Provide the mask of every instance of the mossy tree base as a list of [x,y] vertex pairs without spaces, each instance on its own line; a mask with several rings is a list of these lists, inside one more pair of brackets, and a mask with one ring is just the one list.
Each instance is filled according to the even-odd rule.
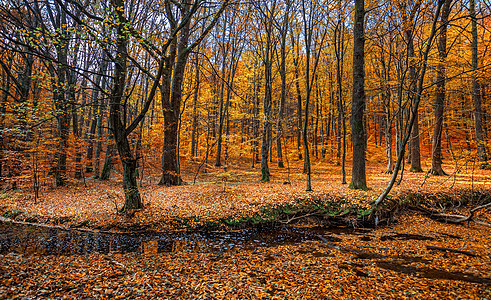
[[413,173],[422,173],[423,171],[424,170],[420,167],[411,167],[409,171]]
[[367,187],[366,182],[360,182],[356,183],[352,181],[348,187],[350,189],[361,190],[366,191],[371,190]]
[[260,181],[263,182],[269,182],[270,180],[270,175],[269,170],[263,169],[261,169],[262,177]]
[[430,174],[434,175],[435,176],[445,176],[449,175],[447,173],[442,170],[444,169],[439,168],[441,169],[434,169],[430,170]]
[[124,173],[123,174],[123,186],[125,194],[125,203],[123,207],[119,212],[127,212],[132,210],[141,209],[143,208],[143,203],[137,186],[137,182],[135,174],[137,169],[137,161],[134,159],[124,159],[123,162]]
[[183,184],[181,177],[176,174],[166,173],[164,173],[161,178],[158,184],[158,185],[165,186],[179,186]]

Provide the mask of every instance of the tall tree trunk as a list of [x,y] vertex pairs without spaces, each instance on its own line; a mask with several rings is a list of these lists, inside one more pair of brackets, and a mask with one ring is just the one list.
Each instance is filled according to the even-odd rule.
[[[304,111],[303,137],[304,154],[304,172],[306,175],[306,191],[312,191],[311,180],[311,167],[308,137],[309,106],[311,94],[310,69],[311,43],[312,43],[312,31],[308,32],[307,23],[305,20],[305,11],[303,17],[304,19],[304,23],[305,31],[304,33],[306,45],[305,44],[306,58],[306,72],[305,76],[306,90],[305,104]],[[305,2],[302,0],[302,7]]]
[[[99,177],[100,163],[100,159],[102,151],[103,145],[103,138],[104,132],[103,123],[105,119],[107,102],[103,99],[103,100],[100,105],[98,110],[97,129],[97,139],[95,147],[94,162],[95,166],[94,171],[96,178]],[[105,77],[102,82],[101,86],[104,90],[106,83]]]
[[294,69],[295,87],[297,99],[297,109],[296,107],[297,115],[297,126],[296,130],[297,136],[297,142],[298,160],[302,160],[301,144],[302,126],[302,98],[301,94],[299,80],[300,82],[299,65],[299,42],[295,40],[293,31],[292,29],[291,36],[292,48],[296,49],[293,59]]
[[390,107],[390,95],[387,95],[388,101],[386,102],[384,101],[386,113],[386,120],[385,118],[386,124],[385,136],[386,138],[386,149],[388,162],[387,165],[386,173],[390,174],[393,170],[393,148],[392,143],[393,145],[392,126],[392,119]]
[[[412,128],[411,134],[410,147],[410,161],[411,165],[410,170],[412,172],[422,172],[420,154],[419,124],[419,117],[417,112],[414,117],[414,124]],[[416,91],[416,84],[418,76],[416,71],[415,58],[414,44],[413,39],[414,30],[406,30],[406,36],[408,44],[408,54],[410,63],[409,70],[409,81],[410,79],[409,97],[411,100],[411,106],[414,106],[414,94]],[[415,110],[411,110],[411,114],[412,112]]]
[[478,66],[478,43],[477,22],[475,6],[475,0],[470,0],[470,6],[472,39],[471,48],[472,46],[472,67],[473,71],[472,75],[473,91],[472,95],[474,106],[474,112],[475,130],[477,146],[477,152],[479,161],[480,161],[484,167],[487,163],[488,158],[487,157],[486,146],[484,138],[483,121],[482,103],[481,90],[481,84],[477,74]]
[[[325,28],[316,32],[317,22],[322,15],[317,15],[317,7],[315,3],[309,2],[310,6],[306,9],[306,1],[302,0],[301,5],[303,12],[302,16],[303,24],[303,32],[305,47],[305,55],[306,59],[305,70],[305,83],[306,93],[304,115],[303,133],[304,155],[304,172],[306,175],[306,191],[312,191],[311,178],[311,167],[308,136],[309,114],[309,109],[312,91],[316,77],[316,72],[320,58],[323,45],[327,32]],[[313,56],[313,63],[311,69],[311,56]],[[307,16],[307,11],[311,14]]]
[[338,155],[341,154],[342,176],[342,184],[346,184],[346,137],[347,133],[346,126],[345,107],[343,95],[343,84],[342,80],[344,63],[344,21],[341,17],[342,6],[341,1],[338,1],[338,21],[334,33],[335,34],[334,41],[336,60],[336,68],[337,90],[338,123],[339,130],[340,131],[342,126],[342,134],[339,132],[338,139]]
[[58,140],[57,151],[55,155],[56,166],[55,171],[56,186],[61,186],[65,185],[66,179],[67,157],[68,135],[69,132],[70,118],[68,114],[68,109],[66,101],[64,88],[65,84],[65,66],[60,66],[58,70],[58,77],[56,85],[56,89],[53,94],[54,96],[55,106],[58,112],[56,119],[58,124]]
[[[55,161],[56,165],[54,170],[56,186],[64,186],[66,181],[67,157],[68,135],[70,123],[70,117],[68,111],[69,107],[66,99],[67,89],[68,60],[69,40],[67,30],[67,23],[66,12],[62,10],[56,2],[54,6],[47,6],[49,18],[52,26],[59,32],[61,37],[55,47],[57,64],[49,64],[48,69],[52,78],[53,100],[56,111],[56,116],[58,128],[57,136],[58,138],[57,151],[55,154]],[[40,12],[39,5],[35,8]],[[52,12],[56,9],[56,13]]]
[[120,9],[124,7],[124,0],[112,0],[112,3],[115,8],[115,13],[118,19],[121,20],[121,24],[117,26],[117,31],[116,48],[117,54],[115,59],[114,76],[114,83],[110,100],[110,121],[116,145],[123,167],[123,187],[125,195],[125,203],[121,211],[125,212],[130,210],[143,208],[143,204],[141,198],[137,185],[136,175],[137,167],[137,159],[133,155],[128,138],[128,135],[122,121],[121,111],[126,84],[127,62],[128,55],[127,51],[128,37],[123,21],[124,19],[124,10]]
[[[218,126],[218,135],[216,145],[217,143],[216,157],[215,166],[218,167],[222,166],[221,159],[221,153],[223,138],[223,133],[224,121],[226,113],[227,106],[224,101],[225,97],[225,82],[228,84],[230,80],[230,70],[226,70],[227,66],[227,57],[229,53],[230,41],[230,34],[228,34],[229,39],[226,41],[227,34],[223,34],[221,43],[218,45],[221,49],[222,58],[221,69],[222,77],[227,73],[227,78],[221,78],[218,98],[219,100],[219,108],[218,117],[219,121]],[[227,32],[227,16],[226,14],[223,26],[223,32]]]
[[[7,71],[11,68],[14,61],[13,58],[13,53],[8,58],[8,64],[6,69],[2,77],[2,96],[0,106],[0,128],[5,128],[6,108],[7,110],[8,100],[10,96],[9,92],[12,82],[11,72]],[[0,131],[0,178],[3,174],[2,168],[3,170],[4,155],[3,157],[5,146],[5,142],[3,134],[3,131]],[[2,62],[2,68],[4,65]]]
[[[184,73],[189,53],[188,42],[190,31],[190,24],[188,20],[183,26],[180,32],[177,47],[177,56],[172,73],[172,77],[164,77],[164,81],[172,82],[170,89],[170,97],[163,98],[162,106],[164,117],[164,140],[162,156],[162,175],[158,185],[170,186],[183,184],[180,174],[177,149],[179,121],[182,97],[182,82],[184,78]],[[173,58],[175,51],[171,50],[171,56],[168,63],[172,70]],[[188,3],[183,10],[187,12],[189,8]],[[166,76],[171,76],[169,72]]]
[[94,150],[95,136],[99,119],[103,118],[102,113],[102,109],[104,105],[99,103],[99,94],[100,90],[97,86],[105,86],[101,84],[103,75],[106,73],[107,66],[107,62],[104,56],[100,65],[98,74],[96,76],[94,82],[96,86],[93,91],[91,96],[92,110],[93,111],[91,123],[89,131],[87,135],[88,144],[87,149],[86,160],[87,158],[86,172],[93,172],[93,162]]
[[197,103],[199,95],[200,87],[200,81],[199,62],[199,58],[198,54],[200,49],[198,45],[197,52],[195,59],[195,83],[193,99],[193,104],[192,125],[191,148],[191,157],[197,156],[197,145],[198,133],[197,135],[198,127],[198,113],[197,109],[198,103]]
[[273,20],[268,18],[266,25],[266,40],[264,60],[264,77],[265,87],[264,104],[263,109],[264,115],[262,136],[261,157],[261,175],[262,173],[261,181],[266,182],[270,180],[270,174],[268,162],[269,157],[270,139],[271,124],[272,96],[272,82],[271,57],[272,47],[271,42],[272,36],[272,26]]
[[[100,179],[101,180],[105,180],[105,181],[109,180],[111,171],[113,164],[113,158],[115,154],[115,143],[113,142],[113,138],[112,134],[110,134],[108,143],[106,147],[104,162],[100,175],[97,173],[96,174]],[[98,162],[96,165],[96,173],[98,169]],[[111,125],[110,128],[109,130],[111,130]]]
[[279,109],[277,123],[277,136],[276,141],[277,155],[278,161],[277,163],[279,168],[284,168],[282,145],[281,141],[283,134],[283,117],[285,108],[286,100],[287,85],[286,80],[286,42],[288,30],[289,18],[289,13],[291,1],[286,1],[286,6],[285,13],[283,17],[283,22],[280,31],[281,38],[280,53],[280,70],[279,70],[281,81],[281,89]]
[[212,122],[211,123],[212,115],[211,110],[209,107],[207,110],[207,125],[206,142],[206,146],[204,162],[203,161],[204,166],[203,173],[207,173],[208,157],[209,157],[210,147],[210,137],[211,131],[210,127]]
[[[235,76],[238,66],[239,58],[240,60],[241,50],[237,50],[235,43],[232,47],[232,53],[230,61],[230,68],[227,74],[227,78],[225,82],[222,81],[222,85],[220,93],[220,113],[218,134],[217,147],[217,153],[215,166],[221,166],[221,151],[223,140],[223,131],[225,126],[226,136],[228,136],[229,131],[228,127],[229,121],[229,109],[232,91],[234,83]],[[227,141],[227,137],[225,139],[225,156],[227,156]],[[224,58],[223,69],[226,69],[225,58]],[[225,93],[224,88],[226,83],[226,95]],[[223,98],[226,98],[224,103]]]
[[259,101],[260,103],[259,95],[260,91],[259,90],[259,86],[257,83],[257,79],[255,74],[254,77],[254,90],[252,114],[253,120],[253,145],[252,149],[253,155],[252,164],[252,168],[254,168],[256,162],[259,162],[259,141],[258,143],[259,135],[259,129],[260,125],[259,116]]
[[442,149],[441,145],[443,125],[444,115],[444,103],[446,91],[445,90],[445,81],[446,77],[445,72],[446,50],[448,20],[450,12],[450,7],[452,0],[445,0],[445,4],[442,8],[440,19],[440,31],[438,45],[439,62],[437,68],[437,79],[436,96],[434,106],[434,110],[435,124],[432,139],[432,163],[430,172],[434,175],[446,175],[442,167]]
[[313,150],[315,158],[318,159],[318,140],[319,138],[318,133],[319,129],[320,111],[320,101],[319,89],[317,79],[316,80],[316,90],[315,107],[316,111],[315,122],[313,137]]
[[364,30],[364,17],[365,13],[364,4],[364,0],[355,0],[354,33],[353,66],[353,90],[351,126],[352,136],[353,157],[352,168],[352,180],[350,184],[350,188],[359,189],[367,189],[366,175],[365,171],[366,141],[366,136],[363,121],[365,106],[365,98],[364,79],[365,75],[364,66],[365,62],[364,45],[365,41]]

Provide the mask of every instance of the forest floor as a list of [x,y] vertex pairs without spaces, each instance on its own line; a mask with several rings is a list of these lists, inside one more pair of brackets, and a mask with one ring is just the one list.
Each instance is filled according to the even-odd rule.
[[[271,235],[265,243],[258,245],[255,237],[235,247],[225,247],[215,238],[185,244],[174,242],[170,248],[162,249],[161,242],[148,241],[137,245],[137,251],[87,251],[87,245],[83,253],[53,254],[41,249],[45,246],[9,245],[10,251],[0,251],[0,299],[28,299],[133,298],[154,299],[159,298],[180,299],[491,299],[491,228],[470,221],[460,225],[437,222],[415,212],[400,214],[398,221],[375,229],[319,228],[305,218],[303,224],[294,224],[292,228],[307,228],[310,238],[289,241]],[[222,218],[238,218],[256,213],[266,206],[288,203],[292,204],[299,199],[320,197],[343,198],[353,205],[365,207],[384,189],[390,177],[382,164],[369,164],[367,178],[370,191],[353,191],[341,183],[340,167],[320,163],[313,166],[313,192],[306,192],[300,163],[292,164],[289,170],[272,167],[271,183],[259,183],[259,170],[241,165],[210,169],[207,174],[200,174],[193,185],[197,165],[191,162],[184,166],[183,179],[188,184],[177,187],[157,187],[158,174],[143,176],[141,190],[146,208],[131,216],[118,214],[117,209],[122,207],[124,197],[117,169],[109,183],[91,179],[70,182],[68,187],[42,190],[36,202],[31,190],[5,191],[0,198],[1,215],[15,220],[73,227],[82,227],[94,233],[100,229],[112,231],[138,230],[182,233],[182,219],[193,220],[188,229]],[[449,165],[444,167],[449,176],[429,176],[425,173],[404,173],[404,181],[391,192],[394,197],[408,192],[457,194],[458,190],[489,191],[491,187],[491,170],[480,170],[469,162],[456,169]],[[491,212],[489,208],[479,211],[479,217],[490,222]],[[461,207],[454,210],[465,215],[470,207]],[[81,239],[71,239],[68,249]],[[37,235],[28,229],[27,236]]]
[[[186,220],[186,229],[198,228],[207,223],[226,218],[234,220],[253,215],[266,207],[284,204],[292,204],[301,199],[315,198],[328,199],[345,199],[347,205],[369,208],[369,202],[375,199],[385,188],[392,174],[384,174],[385,165],[372,163],[367,164],[367,173],[368,191],[348,189],[351,169],[347,168],[347,184],[341,184],[341,167],[322,162],[312,165],[312,192],[306,192],[305,176],[300,162],[291,163],[289,167],[280,169],[271,164],[271,182],[259,183],[260,171],[257,164],[255,169],[245,164],[229,165],[225,168],[209,168],[206,174],[201,173],[195,178],[199,163],[189,161],[183,165],[182,177],[186,185],[169,187],[157,186],[159,179],[156,167],[153,173],[144,175],[140,182],[140,190],[145,208],[131,216],[116,213],[124,204],[124,195],[121,183],[121,172],[114,170],[110,181],[102,181],[89,178],[85,180],[73,180],[65,187],[58,188],[50,187],[41,190],[39,198],[35,199],[32,189],[27,188],[14,191],[7,191],[0,194],[0,215],[24,221],[108,230],[128,230],[149,229],[163,231],[182,229],[182,220]],[[457,197],[460,190],[470,190],[474,191],[491,190],[491,170],[482,170],[470,161],[459,166],[443,165],[449,176],[430,176],[426,173],[412,173],[405,171],[400,185],[395,185],[391,193],[392,198],[409,192],[437,194],[442,193]]]

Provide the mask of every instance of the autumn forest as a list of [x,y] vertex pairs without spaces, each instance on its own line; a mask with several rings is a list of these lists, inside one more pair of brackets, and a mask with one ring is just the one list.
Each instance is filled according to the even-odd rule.
[[[271,264],[290,260],[287,272],[300,272],[291,253],[297,253],[313,266],[334,250],[336,258],[322,267],[338,271],[340,280],[318,276],[315,284],[296,281],[293,298],[397,298],[406,297],[479,298],[488,295],[491,282],[489,239],[491,196],[491,2],[486,0],[391,1],[349,0],[216,0],[142,0],[83,1],[79,0],[0,0],[0,199],[0,227],[11,235],[14,226],[31,226],[53,230],[70,228],[70,240],[88,240],[87,234],[160,231],[228,231],[268,228],[268,237],[281,228],[297,238],[297,225],[351,228],[386,226],[369,232],[338,233],[341,242],[309,229],[295,245],[269,245],[266,252],[220,252],[227,271],[233,273],[232,263],[265,256],[247,278],[268,287],[251,292],[229,272],[224,289],[213,286],[216,252],[202,249],[180,257],[174,241],[170,254],[162,250],[162,240],[149,242],[146,234],[137,253],[151,255],[151,263],[138,256],[90,256],[97,268],[113,274],[112,282],[127,280],[125,287],[86,291],[82,287],[42,289],[18,285],[36,297],[139,297],[142,289],[151,297],[190,298],[208,295],[211,299],[250,294],[252,298],[288,296],[287,276],[269,276]],[[0,274],[0,297],[24,297],[11,289],[20,269],[32,268],[18,257],[5,256],[18,270]],[[391,271],[416,281],[391,281],[391,290],[370,281],[387,273]],[[175,273],[160,274],[155,267],[162,251],[173,257]],[[405,239],[415,240],[423,261],[400,258],[416,251],[406,243],[397,254],[401,231]],[[154,276],[136,289],[134,277],[147,262]],[[200,259],[210,268],[207,284],[198,284]],[[455,280],[469,294],[452,293],[448,280]],[[412,290],[429,278],[436,281],[434,289]],[[68,259],[78,268],[86,269],[86,258],[75,256]],[[462,227],[464,245],[458,246],[451,236]],[[376,271],[348,259],[368,259]],[[353,284],[347,293],[345,283],[362,276],[365,281]],[[188,263],[197,270],[193,277],[181,268]],[[465,257],[457,262],[444,261],[446,254]],[[176,273],[190,281],[175,284]],[[44,279],[47,286],[56,285],[57,278]],[[91,281],[101,281],[100,274],[90,274]],[[157,288],[167,277],[168,289]],[[402,294],[390,294],[400,284]],[[396,235],[390,232],[392,224],[397,224]],[[0,242],[0,253],[8,253],[4,245]],[[453,263],[458,270],[442,269]],[[49,266],[48,258],[35,258]],[[466,273],[470,264],[478,271]],[[413,228],[416,219],[423,225]],[[379,254],[361,252],[370,249]]]

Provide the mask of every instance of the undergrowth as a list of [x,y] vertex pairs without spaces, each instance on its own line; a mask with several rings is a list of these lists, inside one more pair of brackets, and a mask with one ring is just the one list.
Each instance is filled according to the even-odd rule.
[[420,206],[443,210],[450,210],[481,205],[491,202],[491,190],[478,191],[474,190],[457,190],[450,193],[407,192],[396,197],[389,197],[380,205],[376,208],[369,205],[363,206],[350,204],[349,200],[344,198],[317,197],[298,199],[292,204],[267,205],[258,212],[248,216],[232,217],[203,221],[196,217],[175,220],[174,226],[178,229],[184,229],[192,231],[201,231],[222,230],[241,229],[253,227],[269,227],[282,226],[294,224],[299,225],[345,226],[350,227],[373,227],[395,223],[401,214],[412,211],[415,206]]
[[[443,213],[469,209],[491,202],[491,190],[476,190],[462,189],[445,192],[432,193],[426,192],[407,192],[394,197],[388,196],[385,201],[375,208],[369,205],[368,198],[366,204],[354,204],[348,199],[328,195],[298,199],[292,203],[285,203],[264,206],[257,212],[240,216],[231,216],[215,219],[203,218],[196,216],[185,218],[177,218],[170,220],[162,220],[175,230],[196,231],[226,231],[250,228],[287,226],[291,225],[302,226],[355,227],[373,227],[393,224],[402,214],[414,211],[421,211],[422,208]],[[17,209],[5,209],[0,209],[0,214],[8,218],[29,222],[39,222],[35,217]],[[71,223],[70,227],[90,227],[88,222]],[[54,220],[54,224],[70,223],[71,218]],[[124,231],[132,231],[132,228],[126,228],[118,226],[113,226]],[[147,228],[152,226],[148,224]]]

